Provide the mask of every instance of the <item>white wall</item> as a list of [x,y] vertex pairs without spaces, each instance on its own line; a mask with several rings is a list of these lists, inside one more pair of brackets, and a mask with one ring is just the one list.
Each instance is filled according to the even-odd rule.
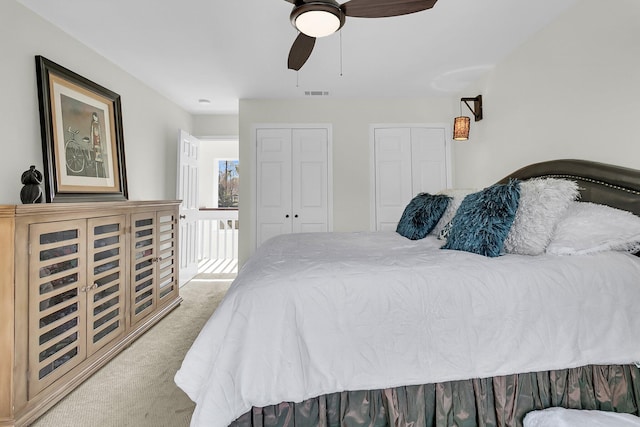
[[0,5],[0,51],[2,55],[2,64],[0,68],[0,91],[2,98],[0,105],[0,127],[3,131],[0,143],[3,153],[0,157],[0,204],[20,204],[19,194],[22,187],[19,176],[33,164],[44,173],[40,131],[35,63],[34,55],[41,55],[119,94],[122,100],[124,139],[129,195],[130,200],[153,199],[174,199],[176,195],[176,170],[178,129],[182,128],[188,130],[192,128],[192,116],[78,41],[13,0],[1,0]]
[[[240,100],[240,160],[249,155],[250,127],[252,123],[332,123],[334,127],[334,230],[339,231],[367,229],[369,213],[368,123],[411,123],[450,122],[459,110],[458,98],[483,95],[485,119],[472,125],[470,142],[453,143],[454,185],[460,187],[477,187],[491,184],[514,170],[531,163],[560,158],[574,158],[592,160],[640,169],[640,145],[636,123],[640,114],[640,2],[636,0],[615,0],[604,3],[598,0],[580,0],[577,4],[533,37],[498,65],[485,77],[457,95],[440,99],[346,100],[342,99],[266,100]],[[240,261],[244,262],[252,250],[248,227],[252,227],[250,212],[243,208],[252,206],[246,194],[253,191],[253,169],[245,165],[241,182],[240,218],[242,223],[240,242]]]
[[240,215],[241,222],[240,260],[244,262],[252,250],[250,211],[253,201],[248,198],[254,191],[253,159],[248,159],[252,123],[329,123],[333,124],[334,204],[334,230],[367,230],[369,222],[369,123],[448,123],[458,113],[458,97],[484,94],[485,120],[473,124],[470,142],[454,144],[454,185],[462,187],[488,185],[515,169],[530,163],[556,158],[580,158],[640,168],[640,144],[636,140],[640,93],[640,5],[637,0],[612,0],[605,4],[597,0],[582,0],[499,64],[485,77],[460,94],[443,98],[389,99],[346,99],[240,100],[240,115],[193,117],[98,54],[12,0],[2,0],[0,4],[0,50],[3,55],[0,70],[2,145],[5,155],[0,156],[0,203],[19,203],[20,176],[32,163],[43,171],[34,56],[42,55],[122,95],[125,148],[130,198],[134,200],[175,198],[175,181],[177,129],[182,128],[198,136],[240,136],[240,160],[242,164]]
[[640,169],[640,139],[637,125],[640,115],[640,1],[634,0],[582,0],[502,62],[486,77],[460,95],[468,97],[483,93],[485,119],[477,123],[472,122],[471,141],[454,145],[456,170],[454,181],[460,186],[486,185],[527,164],[558,158],[579,158]]
[[197,115],[193,116],[193,135],[203,139],[207,137],[213,137],[230,136],[237,137],[239,133],[239,116],[236,114],[222,114],[218,115]]
[[240,225],[239,259],[242,264],[254,249],[255,244],[251,239],[252,230],[255,226],[254,206],[255,188],[255,161],[251,156],[251,125],[262,123],[306,124],[330,123],[333,127],[333,202],[334,209],[333,222],[335,231],[353,231],[368,230],[370,222],[370,190],[369,125],[373,123],[435,123],[452,122],[452,104],[449,98],[425,99],[343,99],[326,98],[322,99],[273,100],[240,100],[240,206],[239,211]]

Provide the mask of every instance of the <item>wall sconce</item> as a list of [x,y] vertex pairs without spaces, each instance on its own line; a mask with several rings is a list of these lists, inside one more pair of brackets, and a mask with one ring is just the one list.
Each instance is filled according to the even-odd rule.
[[[453,139],[460,141],[468,140],[470,128],[470,118],[462,115],[462,108],[461,106],[463,102],[473,114],[476,122],[483,119],[482,102],[482,95],[479,95],[473,98],[461,98],[460,111],[461,109],[460,116],[454,119],[453,134]],[[474,105],[473,108],[469,105],[468,101],[473,101]]]

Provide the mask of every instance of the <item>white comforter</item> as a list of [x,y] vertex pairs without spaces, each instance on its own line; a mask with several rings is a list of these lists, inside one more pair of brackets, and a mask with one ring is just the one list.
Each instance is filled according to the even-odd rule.
[[625,253],[606,253],[573,257],[505,255],[494,259],[459,251],[439,250],[441,242],[432,237],[413,242],[392,232],[295,234],[276,237],[261,246],[240,272],[226,296],[192,346],[174,380],[196,404],[191,426],[226,426],[253,406],[264,406],[285,401],[299,401],[330,392],[381,388],[600,364],[628,363],[640,360],[640,259]]

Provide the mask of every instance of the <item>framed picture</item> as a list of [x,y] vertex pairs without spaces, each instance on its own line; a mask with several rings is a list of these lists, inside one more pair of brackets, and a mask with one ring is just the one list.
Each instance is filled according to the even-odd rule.
[[41,56],[36,56],[36,66],[44,165],[45,194],[47,202],[103,201],[124,200],[128,198],[123,140],[121,100],[119,95]]

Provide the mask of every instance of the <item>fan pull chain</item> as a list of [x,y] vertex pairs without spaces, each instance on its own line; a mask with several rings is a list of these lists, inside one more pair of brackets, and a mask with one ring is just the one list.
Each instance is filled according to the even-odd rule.
[[296,88],[299,88],[299,70],[296,70]]
[[339,34],[340,52],[340,75],[342,78],[343,74],[343,56],[342,37],[342,31],[340,31]]

